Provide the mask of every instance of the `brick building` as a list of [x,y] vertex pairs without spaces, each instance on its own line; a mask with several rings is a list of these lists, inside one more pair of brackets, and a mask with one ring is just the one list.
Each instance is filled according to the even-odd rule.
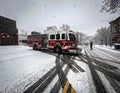
[[2,16],[0,16],[0,45],[17,45],[18,43],[18,31],[16,27],[16,21]]
[[[112,40],[112,44],[116,45],[120,45],[120,17],[118,17],[118,18],[110,22],[112,35],[111,34]],[[117,46],[116,48],[118,48]],[[119,48],[120,48],[120,47],[119,46]]]

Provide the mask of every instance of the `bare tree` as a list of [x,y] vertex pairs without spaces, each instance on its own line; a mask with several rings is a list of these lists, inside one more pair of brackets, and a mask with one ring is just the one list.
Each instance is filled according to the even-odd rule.
[[102,44],[106,45],[110,44],[110,37],[111,39],[110,34],[110,27],[106,28],[107,27],[101,27],[103,28],[99,29],[96,31],[96,35],[94,37],[94,42],[97,44],[101,44],[104,45]]
[[91,39],[93,37],[86,35],[88,34],[85,34],[81,32],[76,32],[77,42],[77,43],[81,45],[82,44],[88,43]]
[[120,0],[103,0],[103,4],[102,7],[101,12],[105,11],[106,12],[113,13],[120,12]]
[[93,36],[86,35],[84,39],[85,39],[85,43],[90,43],[88,42],[93,41]]
[[46,27],[46,29],[44,31],[45,34],[53,31],[57,31],[58,30],[57,26],[50,26]]
[[70,30],[70,26],[66,24],[67,25],[64,24],[59,28],[64,31]]
[[51,30],[54,31],[58,29],[57,26],[48,26],[47,29],[47,31]]
[[96,44],[100,45],[101,44],[100,39],[100,35],[99,37],[98,33],[96,33],[95,36],[94,36],[92,41]]
[[67,31],[70,30],[70,26],[68,25],[63,24],[62,26],[58,28],[57,26],[48,26],[44,31],[44,33],[46,33],[59,30]]

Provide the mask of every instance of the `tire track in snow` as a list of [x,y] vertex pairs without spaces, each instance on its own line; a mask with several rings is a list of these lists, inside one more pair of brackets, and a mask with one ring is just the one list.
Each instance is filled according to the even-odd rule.
[[[99,76],[102,82],[105,82],[103,80],[104,80],[109,83],[104,83],[105,88],[107,88],[107,90],[109,93],[115,93],[113,91],[116,91],[116,93],[119,93],[120,92],[120,85],[118,84],[120,82],[120,75],[114,72],[112,72],[107,69],[98,66],[98,67],[95,67],[96,70],[97,70],[97,73]],[[99,70],[100,72],[98,72]],[[88,53],[88,50],[87,50]],[[96,60],[93,60],[96,61]],[[90,53],[90,51],[89,52]],[[108,86],[110,86],[108,87]],[[104,65],[103,66],[104,66]],[[112,91],[112,92],[111,92]]]

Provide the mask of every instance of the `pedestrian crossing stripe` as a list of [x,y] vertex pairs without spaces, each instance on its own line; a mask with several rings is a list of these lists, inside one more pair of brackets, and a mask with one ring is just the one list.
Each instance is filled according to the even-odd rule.
[[[74,89],[70,84],[68,80],[67,80],[63,89],[63,93],[68,93],[68,91],[70,91],[70,93],[76,93]],[[70,90],[69,89],[69,87],[71,87]]]

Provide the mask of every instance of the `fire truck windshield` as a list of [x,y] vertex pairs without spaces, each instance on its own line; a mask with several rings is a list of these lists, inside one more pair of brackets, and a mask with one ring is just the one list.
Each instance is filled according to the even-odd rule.
[[71,33],[69,33],[69,36],[70,40],[76,40],[75,35]]

